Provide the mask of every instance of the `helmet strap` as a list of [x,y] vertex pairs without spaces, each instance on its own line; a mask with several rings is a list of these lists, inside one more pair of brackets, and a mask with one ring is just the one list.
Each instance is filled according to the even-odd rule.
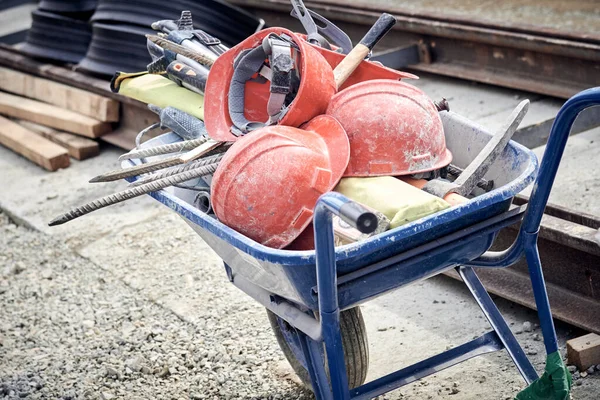
[[[276,124],[285,114],[287,110],[286,104],[286,98],[292,91],[293,83],[298,80],[293,78],[293,72],[297,67],[294,62],[293,52],[298,50],[291,40],[272,34],[264,38],[261,46],[240,52],[234,63],[234,72],[230,86],[228,101],[230,118],[233,124],[230,131],[237,136],[244,135],[253,130],[269,125]],[[245,84],[258,72],[262,78],[270,81],[270,95],[267,106],[267,111],[269,118],[266,122],[248,121],[244,114],[244,106]],[[269,66],[265,66],[265,59],[269,60]]]

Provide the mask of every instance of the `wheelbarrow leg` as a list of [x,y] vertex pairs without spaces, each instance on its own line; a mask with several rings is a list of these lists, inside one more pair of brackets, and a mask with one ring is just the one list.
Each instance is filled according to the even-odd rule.
[[316,342],[297,329],[302,349],[306,362],[306,366],[309,374],[314,394],[317,400],[333,400],[334,398],[331,391],[325,368],[325,364],[322,351],[321,352],[322,342]]
[[337,276],[332,218],[330,211],[338,211],[346,203],[332,194],[327,198],[321,197],[315,208],[314,229],[315,234],[316,268],[318,295],[319,313],[323,339],[325,345],[331,388],[335,400],[350,400],[350,395],[341,334],[340,321],[340,311],[338,302],[337,281]]
[[537,244],[537,232],[533,234],[523,233],[524,246],[524,250],[528,267],[537,309],[547,354],[553,353],[559,350],[557,338],[544,279]]
[[462,279],[482,310],[487,319],[492,327],[496,332],[514,363],[528,385],[538,378],[536,371],[518,342],[495,304],[474,271],[471,267],[459,267],[458,271]]

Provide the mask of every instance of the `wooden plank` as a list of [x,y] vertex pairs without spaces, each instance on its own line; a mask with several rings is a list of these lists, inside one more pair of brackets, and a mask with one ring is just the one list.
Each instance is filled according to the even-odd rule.
[[99,144],[94,140],[75,135],[65,132],[58,131],[52,128],[41,125],[31,122],[22,120],[18,120],[19,125],[24,127],[67,149],[70,156],[78,160],[82,160],[93,157],[99,154]]
[[0,43],[0,64],[10,68],[38,76],[46,78],[88,91],[116,100],[122,103],[135,104],[144,104],[136,100],[111,91],[109,81],[90,76],[64,67],[33,59],[28,56],[21,54],[17,48]]
[[593,365],[600,364],[600,335],[593,333],[592,333],[567,341],[567,353],[568,363],[571,364],[576,365],[580,371],[584,371]]
[[48,104],[33,100],[0,92],[0,113],[8,116],[26,120],[61,130],[92,138],[98,137],[105,133],[111,132],[112,128],[110,123],[102,122],[86,116]]
[[103,122],[117,122],[119,118],[119,102],[115,100],[63,84],[40,78],[8,68],[0,67],[0,89],[8,92],[42,101],[56,106],[88,116]]
[[67,150],[56,144],[32,132],[12,121],[0,116],[0,143],[6,147],[25,157],[46,169],[50,171],[55,171],[60,168],[65,168],[69,166],[70,162]]

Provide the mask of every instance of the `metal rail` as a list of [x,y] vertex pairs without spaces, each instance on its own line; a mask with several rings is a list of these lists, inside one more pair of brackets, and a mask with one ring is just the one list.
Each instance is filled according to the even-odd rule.
[[[546,207],[540,230],[538,245],[553,314],[555,318],[593,332],[600,333],[600,258],[600,245],[594,238],[600,228],[600,218],[592,215],[574,212],[563,207],[550,204]],[[478,269],[477,273],[489,292],[523,305],[535,309],[535,304],[525,260],[522,260],[512,267],[504,269]],[[514,240],[518,231],[518,224],[500,231],[492,249],[499,250],[507,248]],[[513,203],[520,205],[525,204],[529,198],[517,195]],[[460,279],[456,271],[450,271],[446,274],[456,279]]]
[[[406,68],[513,88],[567,99],[582,90],[597,85],[600,72],[600,38],[592,36],[579,36],[547,29],[535,30],[511,26],[487,25],[434,15],[417,15],[405,13],[393,6],[384,8],[371,4],[357,4],[342,0],[318,0],[305,2],[307,6],[335,22],[340,22],[353,39],[360,38],[352,30],[365,31],[360,25],[371,25],[382,12],[392,12],[398,20],[393,32],[388,35],[386,43],[398,47],[386,55],[388,66],[395,68]],[[290,9],[289,0],[233,0],[232,2],[247,8],[251,8],[267,21],[287,19]]]

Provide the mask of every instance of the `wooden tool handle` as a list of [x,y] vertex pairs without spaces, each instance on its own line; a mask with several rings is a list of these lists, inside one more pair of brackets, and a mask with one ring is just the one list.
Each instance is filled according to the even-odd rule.
[[[443,199],[452,206],[465,203],[469,201],[467,198],[460,195],[456,193],[448,193]],[[422,189],[426,184],[428,180],[422,179],[415,179],[402,176],[404,177],[399,177],[402,181],[420,189]]]
[[338,90],[342,85],[369,53],[371,50],[379,41],[396,23],[396,18],[384,12],[363,38],[346,56],[337,66],[333,71],[336,84]]

